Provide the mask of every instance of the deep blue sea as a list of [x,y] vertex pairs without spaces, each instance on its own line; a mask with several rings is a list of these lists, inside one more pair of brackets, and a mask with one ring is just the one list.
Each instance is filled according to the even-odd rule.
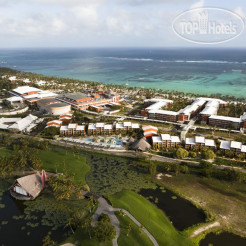
[[55,48],[49,49],[0,49],[0,66],[10,67],[19,70],[61,77],[67,77],[85,80],[119,84],[127,84],[131,86],[188,92],[204,94],[215,94],[230,95],[238,97],[246,97],[246,49],[179,49],[171,48],[167,49],[141,48],[68,48],[61,49]]

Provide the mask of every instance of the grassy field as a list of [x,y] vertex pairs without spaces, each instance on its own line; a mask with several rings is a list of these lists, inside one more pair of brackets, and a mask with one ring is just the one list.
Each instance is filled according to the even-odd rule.
[[[143,231],[127,216],[126,215],[124,216],[117,212],[116,215],[119,220],[121,229],[120,236],[118,239],[118,245],[121,246],[150,246],[154,244],[151,241]],[[128,228],[130,228],[129,232],[128,229]]]
[[133,192],[126,190],[121,192],[114,195],[110,196],[110,199],[114,207],[123,208],[130,212],[148,231],[152,234],[160,245],[170,246],[174,246],[178,245],[183,246],[193,245],[190,241],[177,232],[169,220],[161,210],[160,210],[145,198]]
[[[42,168],[43,169],[50,172],[54,172],[63,173],[65,169],[66,170],[68,174],[73,175],[76,182],[82,182],[82,184],[86,184],[85,178],[86,174],[90,171],[90,167],[86,162],[86,157],[84,157],[80,155],[76,155],[69,153],[67,153],[65,149],[59,149],[58,151],[56,150],[41,150],[38,155],[42,162],[43,163]],[[4,148],[0,148],[0,156],[11,155],[12,151],[3,147]]]
[[76,182],[81,182],[84,184],[86,183],[85,178],[86,174],[90,171],[90,166],[86,164],[86,158],[79,155],[74,155],[65,151],[61,151],[57,152],[58,151],[47,150],[49,151],[40,151],[39,156],[42,161],[43,165],[42,168],[46,170],[46,171],[62,173],[64,172],[64,168],[68,173],[68,174],[73,175]]
[[216,221],[219,221],[223,229],[233,232],[241,236],[246,237],[246,226],[245,222],[246,218],[246,184],[242,183],[228,182],[211,178],[205,178],[189,174],[184,175],[180,174],[171,178],[163,176],[161,181],[159,180],[157,182],[161,184],[177,193],[182,194],[186,198],[198,204],[205,210],[212,214]]

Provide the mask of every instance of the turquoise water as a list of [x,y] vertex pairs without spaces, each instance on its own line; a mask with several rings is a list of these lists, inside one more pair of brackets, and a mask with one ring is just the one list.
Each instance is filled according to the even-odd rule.
[[228,95],[238,97],[245,97],[246,93],[246,49],[154,49],[150,48],[140,49],[99,49],[52,49],[0,50],[0,66],[5,66],[20,70],[61,77],[68,77],[83,80],[87,80],[107,83],[118,84],[148,88],[153,88],[167,90],[174,90],[182,92],[190,92],[202,94],[217,94]]

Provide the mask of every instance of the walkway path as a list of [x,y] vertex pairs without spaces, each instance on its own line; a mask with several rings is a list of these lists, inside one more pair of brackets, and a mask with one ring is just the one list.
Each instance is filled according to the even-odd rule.
[[120,225],[119,221],[114,213],[114,208],[110,205],[108,203],[104,198],[100,197],[98,199],[99,205],[97,209],[92,217],[93,220],[92,225],[95,225],[95,221],[97,221],[102,213],[106,214],[108,215],[113,226],[115,227],[116,231],[116,235],[112,242],[113,246],[117,246],[117,240],[120,234]]
[[215,222],[211,223],[207,225],[205,225],[199,228],[194,231],[193,232],[190,237],[191,238],[195,237],[204,232],[205,231],[206,231],[214,227],[219,227],[220,225],[220,223],[218,222]]
[[[126,214],[137,226],[142,227],[142,224],[134,217],[126,210],[125,209],[115,208],[114,211],[120,211],[120,210],[124,212],[124,214]],[[158,244],[154,237],[149,232],[146,228],[142,228],[142,229],[152,242],[154,246],[158,246]]]
[[[100,197],[96,199],[99,203],[99,205],[97,209],[92,217],[93,220],[92,225],[93,226],[95,225],[95,221],[97,221],[102,213],[106,214],[108,215],[113,226],[115,226],[116,230],[116,235],[112,242],[113,246],[118,246],[117,241],[117,240],[120,235],[120,225],[119,221],[114,213],[115,212],[120,210],[124,212],[137,226],[142,227],[141,223],[127,211],[123,209],[119,208],[113,208],[104,198]],[[158,246],[158,244],[154,237],[149,233],[147,229],[144,228],[142,229],[152,242],[154,246]]]

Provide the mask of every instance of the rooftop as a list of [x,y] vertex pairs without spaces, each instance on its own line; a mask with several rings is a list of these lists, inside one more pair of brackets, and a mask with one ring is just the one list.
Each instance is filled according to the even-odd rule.
[[152,142],[155,143],[161,143],[162,141],[161,137],[159,136],[152,136]]
[[158,110],[154,109],[156,110],[150,110],[149,113],[152,114],[159,114],[170,115],[177,116],[178,114],[178,112],[165,110]]
[[195,139],[193,138],[186,138],[185,140],[185,144],[190,145],[195,145]]
[[171,138],[170,134],[161,134],[161,137],[162,141],[166,141],[171,140]]
[[221,140],[220,147],[220,149],[229,150],[230,150],[230,141]]
[[198,143],[205,143],[205,137],[197,136],[195,136],[195,142]]
[[77,92],[73,93],[68,93],[63,95],[63,97],[69,98],[69,99],[73,100],[77,100],[90,97],[90,96],[87,95],[83,93]]
[[11,90],[14,92],[20,94],[25,94],[31,92],[38,91],[42,91],[39,89],[34,87],[26,86],[19,86],[21,87],[16,87],[18,88]]
[[212,139],[205,139],[205,146],[210,147],[215,147],[215,141]]
[[239,118],[225,116],[213,115],[212,115],[208,118],[211,119],[219,120],[230,121],[236,123],[240,123],[241,121],[241,119]]
[[241,149],[242,147],[242,143],[241,142],[231,141],[231,143],[230,147],[236,149]]

